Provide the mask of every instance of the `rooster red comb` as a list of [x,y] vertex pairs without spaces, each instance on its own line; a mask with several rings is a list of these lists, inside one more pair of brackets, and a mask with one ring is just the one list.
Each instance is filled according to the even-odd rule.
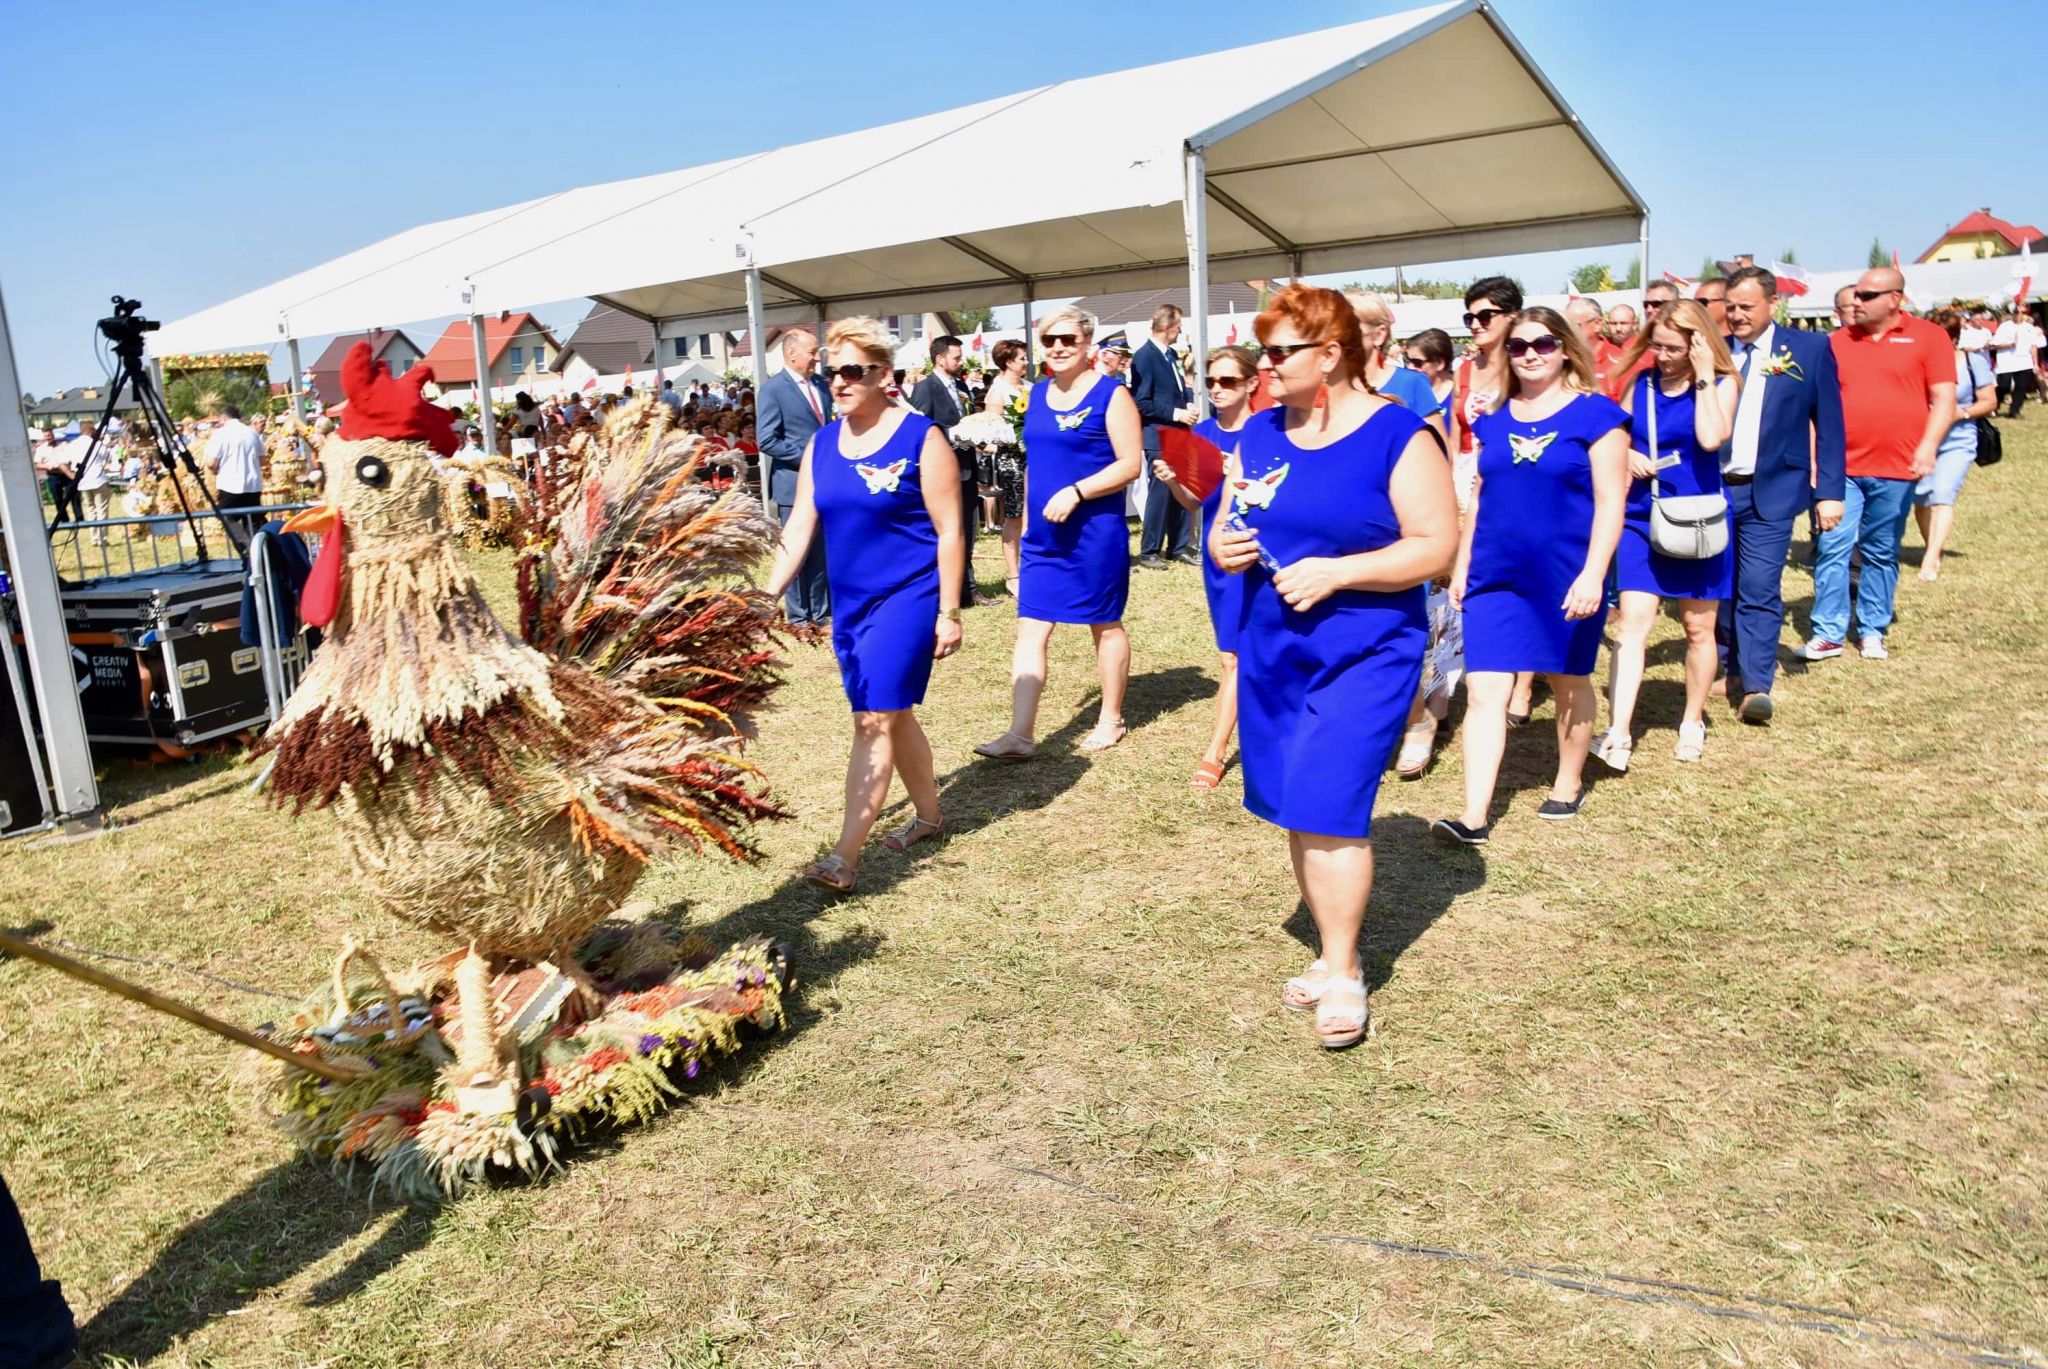
[[347,403],[336,435],[346,440],[381,439],[424,442],[445,457],[454,455],[460,447],[450,412],[423,399],[420,388],[433,378],[430,366],[418,365],[401,377],[394,379],[386,362],[373,359],[369,342],[360,340],[349,350],[341,366],[341,380]]

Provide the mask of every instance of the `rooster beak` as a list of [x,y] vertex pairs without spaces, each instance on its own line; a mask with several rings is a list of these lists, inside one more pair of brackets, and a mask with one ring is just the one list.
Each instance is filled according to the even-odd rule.
[[340,510],[334,506],[323,503],[304,509],[287,520],[283,528],[284,532],[324,534],[332,530],[340,521]]

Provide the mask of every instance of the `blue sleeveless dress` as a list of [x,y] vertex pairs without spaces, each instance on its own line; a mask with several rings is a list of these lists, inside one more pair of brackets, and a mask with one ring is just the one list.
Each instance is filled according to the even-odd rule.
[[1109,405],[1121,382],[1102,375],[1069,411],[1055,410],[1049,402],[1049,381],[1039,381],[1032,389],[1023,430],[1026,459],[1026,522],[1020,546],[1018,617],[1056,623],[1105,624],[1122,620],[1128,595],[1130,556],[1124,490],[1083,501],[1062,524],[1044,518],[1044,505],[1062,489],[1099,473],[1116,461],[1105,424]]
[[[1340,591],[1304,613],[1288,606],[1273,586],[1273,574],[1261,563],[1241,576],[1239,724],[1246,810],[1288,830],[1348,838],[1368,837],[1379,783],[1400,740],[1420,675],[1428,633],[1423,585],[1395,592]],[[1389,478],[1408,444],[1423,428],[1422,419],[1391,402],[1374,413],[1356,432],[1321,450],[1302,450],[1284,432],[1285,408],[1273,408],[1251,418],[1239,436],[1242,476],[1228,491],[1232,505],[1280,567],[1305,558],[1349,555],[1386,547],[1401,536],[1389,493]]]
[[[1624,525],[1616,556],[1617,582],[1621,591],[1641,591],[1672,599],[1718,600],[1733,597],[1733,546],[1711,559],[1668,558],[1654,551],[1648,534],[1652,501],[1649,480],[1631,481]],[[1635,379],[1632,448],[1648,456],[1648,404],[1655,393],[1657,436],[1661,455],[1681,457],[1680,463],[1660,473],[1658,493],[1665,498],[1722,492],[1719,452],[1701,448],[1695,431],[1696,393],[1689,388],[1679,396],[1665,395],[1652,384],[1654,368]]]
[[[1198,545],[1202,547],[1203,582],[1218,649],[1223,652],[1236,653],[1244,577],[1223,572],[1206,553],[1207,537],[1221,506],[1223,486],[1221,481],[1204,500],[1199,513]],[[1213,443],[1227,456],[1238,447],[1244,429],[1233,432],[1225,431],[1215,417],[1194,424],[1193,432]]]
[[813,494],[825,542],[827,577],[833,607],[832,638],[847,698],[854,711],[897,711],[923,702],[933,666],[940,593],[936,530],[925,506],[921,484],[923,442],[933,423],[917,413],[907,413],[876,455],[855,461],[840,453],[844,422],[836,419],[817,431],[813,449]]
[[1605,395],[1578,395],[1551,417],[1532,423],[1513,418],[1509,405],[1475,420],[1481,490],[1464,603],[1467,672],[1535,671],[1571,675],[1590,675],[1596,664],[1606,615],[1600,611],[1578,621],[1567,620],[1561,605],[1584,566],[1595,511],[1589,448],[1604,435],[1628,423],[1628,415]]

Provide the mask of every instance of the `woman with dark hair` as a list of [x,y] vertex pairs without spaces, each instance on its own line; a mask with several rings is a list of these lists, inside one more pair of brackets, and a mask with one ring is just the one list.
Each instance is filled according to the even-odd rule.
[[1321,956],[1282,990],[1285,1007],[1315,1013],[1318,1044],[1341,1049],[1364,1038],[1370,1010],[1357,944],[1372,882],[1371,818],[1380,779],[1395,749],[1418,678],[1426,635],[1423,586],[1451,562],[1457,539],[1455,501],[1441,446],[1421,418],[1360,384],[1370,360],[1355,315],[1342,294],[1299,284],[1281,290],[1255,324],[1280,407],[1248,420],[1226,465],[1224,503],[1209,533],[1209,552],[1220,569],[1245,576],[1239,633],[1241,754],[1247,810],[1286,830],[1298,887],[1318,929]]
[[[1433,763],[1438,730],[1448,715],[1451,699],[1463,675],[1463,636],[1461,615],[1448,597],[1448,575],[1430,583],[1427,601],[1429,639],[1421,683],[1395,764],[1396,772],[1404,780],[1420,780]],[[1443,330],[1432,328],[1412,337],[1403,349],[1408,369],[1424,379],[1435,403],[1439,426],[1447,433],[1456,431],[1453,413],[1456,389],[1451,373],[1453,358],[1452,340]],[[1469,499],[1471,474],[1466,470],[1462,479],[1454,471],[1454,487],[1462,517]]]
[[[991,522],[999,522],[1005,568],[1005,584],[1013,598],[1019,589],[1020,545],[1023,527],[1025,480],[1025,456],[1020,443],[998,445],[993,454],[993,492],[989,495]],[[1017,339],[1003,339],[994,344],[991,357],[996,371],[988,384],[983,411],[1007,417],[1006,410],[1016,396],[1028,396],[1028,346]]]
[[1447,435],[1455,429],[1454,409],[1456,385],[1451,373],[1454,361],[1454,352],[1450,336],[1441,329],[1429,328],[1415,335],[1405,345],[1404,358],[1408,368],[1418,371],[1429,384],[1442,427]]
[[1595,719],[1595,694],[1589,681],[1601,644],[1606,574],[1621,533],[1626,491],[1627,414],[1597,391],[1593,363],[1577,328],[1552,309],[1536,307],[1521,313],[1503,346],[1511,365],[1505,404],[1475,424],[1481,452],[1479,475],[1450,593],[1465,615],[1467,713],[1462,730],[1465,771],[1465,807],[1459,818],[1438,820],[1431,829],[1442,840],[1475,846],[1488,840],[1494,787],[1505,746],[1509,698],[1517,671],[1540,671],[1549,675],[1558,704],[1559,763],[1556,778],[1538,816],[1559,821],[1577,816],[1586,794],[1581,779]]

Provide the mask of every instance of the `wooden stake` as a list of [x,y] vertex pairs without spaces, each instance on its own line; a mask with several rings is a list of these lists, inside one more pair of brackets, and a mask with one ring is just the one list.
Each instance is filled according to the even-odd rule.
[[360,1075],[319,1058],[294,1052],[286,1046],[210,1015],[205,1012],[48,949],[35,942],[0,931],[0,950],[37,962],[149,1008],[173,1016],[229,1040],[271,1056],[295,1068],[341,1083],[354,1082]]

